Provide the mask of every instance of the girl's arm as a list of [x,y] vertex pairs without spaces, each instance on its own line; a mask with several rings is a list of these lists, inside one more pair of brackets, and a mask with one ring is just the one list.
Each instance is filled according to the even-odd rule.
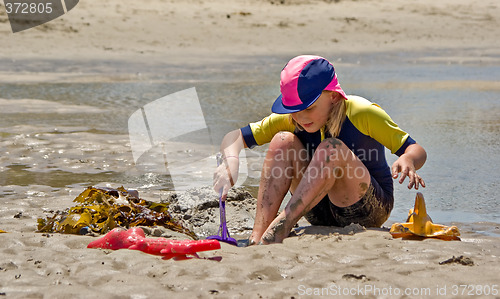
[[425,183],[423,179],[416,173],[416,170],[420,169],[424,164],[426,160],[427,156],[426,152],[423,147],[418,144],[410,144],[406,149],[404,153],[393,163],[392,168],[392,174],[394,179],[398,178],[400,171],[402,174],[399,180],[399,183],[402,184],[406,177],[409,176],[409,183],[408,188],[410,189],[413,187],[418,190],[420,184],[423,187],[425,187]]
[[234,185],[238,178],[239,166],[239,155],[242,149],[247,147],[245,143],[240,129],[237,129],[226,134],[221,143],[221,147],[220,149],[222,154],[223,162],[216,170],[214,174],[214,188],[218,193],[222,187],[223,188],[222,195],[222,200],[226,200],[229,189]]

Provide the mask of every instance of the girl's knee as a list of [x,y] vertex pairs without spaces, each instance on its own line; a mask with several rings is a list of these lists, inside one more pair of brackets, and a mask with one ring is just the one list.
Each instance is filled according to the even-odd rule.
[[343,163],[346,159],[350,152],[349,148],[340,140],[336,138],[327,138],[321,142],[317,149],[316,148],[315,157],[320,160],[328,163],[332,162],[339,163]]
[[280,132],[275,135],[271,141],[269,148],[268,155],[272,155],[274,158],[272,159],[291,161],[308,161],[309,159],[308,153],[300,140],[295,134],[288,132]]
[[301,144],[300,141],[296,135],[290,132],[283,131],[276,134],[272,139],[270,143],[270,147],[273,148],[278,148],[285,149],[294,148]]
[[320,148],[333,150],[338,149],[339,149],[345,146],[345,144],[339,139],[331,137],[332,138],[327,138],[322,141],[318,147],[318,149]]

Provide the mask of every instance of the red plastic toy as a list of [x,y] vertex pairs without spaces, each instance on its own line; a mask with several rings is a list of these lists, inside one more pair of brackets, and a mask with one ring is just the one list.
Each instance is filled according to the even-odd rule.
[[[163,238],[146,238],[142,229],[138,228],[131,228],[127,230],[115,228],[100,239],[91,242],[86,248],[99,248],[115,250],[124,249],[138,250],[149,254],[160,255],[164,259],[184,260],[194,258],[200,258],[197,253],[203,251],[216,250],[221,248],[220,244],[218,240],[170,240]],[[208,259],[221,260],[218,257]]]

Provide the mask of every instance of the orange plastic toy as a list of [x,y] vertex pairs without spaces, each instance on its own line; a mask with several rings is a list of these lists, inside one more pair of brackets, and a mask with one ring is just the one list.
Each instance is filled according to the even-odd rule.
[[446,226],[433,223],[430,217],[427,213],[423,194],[419,192],[416,196],[414,209],[410,209],[407,221],[406,223],[397,223],[393,224],[390,230],[391,235],[395,238],[421,237],[426,238],[437,238],[445,240],[459,240],[460,232],[456,226]]

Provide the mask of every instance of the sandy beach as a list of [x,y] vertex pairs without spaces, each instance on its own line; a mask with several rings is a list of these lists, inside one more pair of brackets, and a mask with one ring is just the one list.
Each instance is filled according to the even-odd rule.
[[54,21],[13,35],[2,7],[0,37],[2,44],[1,57],[13,59],[30,58],[61,59],[66,58],[152,60],[166,61],[177,64],[203,62],[208,58],[228,59],[232,57],[267,55],[295,55],[299,53],[349,53],[396,51],[450,51],[446,59],[457,61],[497,61],[499,52],[497,44],[499,7],[496,1],[488,0],[473,4],[468,1],[420,1],[416,3],[407,3],[395,0],[379,1],[334,1],[302,0],[212,1],[149,1],[139,4],[133,0],[99,2],[82,0],[75,9]]
[[[234,1],[86,0],[55,21],[18,33],[12,34],[3,2],[0,7],[0,114],[8,122],[25,112],[31,122],[24,124],[4,124],[0,129],[0,233],[0,264],[0,298],[247,298],[303,298],[324,297],[345,298],[500,298],[500,220],[467,222],[454,209],[450,212],[461,233],[461,241],[393,239],[389,233],[390,222],[379,229],[367,229],[354,225],[344,228],[312,227],[303,219],[284,243],[265,246],[235,247],[224,243],[220,250],[201,253],[202,257],[221,256],[221,262],[205,259],[173,261],[131,250],[112,251],[85,248],[95,237],[36,232],[38,219],[75,205],[72,200],[90,184],[119,186],[115,181],[128,180],[131,188],[138,188],[142,198],[153,200],[167,199],[169,192],[158,187],[164,176],[150,177],[155,189],[140,181],[143,177],[134,167],[126,128],[118,121],[106,132],[106,115],[132,112],[122,106],[140,107],[128,98],[123,105],[95,103],[103,98],[112,102],[114,95],[103,95],[86,103],[59,103],[45,99],[21,97],[15,103],[5,94],[16,94],[13,89],[50,83],[56,89],[66,83],[85,84],[78,92],[84,93],[88,85],[97,90],[113,84],[138,81],[150,83],[167,81],[161,69],[184,76],[184,67],[197,76],[191,82],[228,81],[237,86],[238,73],[215,72],[215,78],[204,78],[203,73],[234,65],[258,73],[263,67],[252,63],[274,63],[278,65],[297,54],[314,53],[334,59],[342,54],[352,58],[346,65],[355,63],[357,55],[371,55],[377,63],[416,52],[415,64],[471,65],[480,69],[499,65],[500,4],[492,0],[475,3],[459,0],[405,2],[394,0],[375,1],[257,0]],[[208,204],[194,212],[193,207],[173,209],[173,215],[196,227],[201,237],[218,228],[217,194],[203,195]],[[248,197],[228,201],[228,221],[232,235],[242,240],[249,236],[253,223],[255,196],[255,187]],[[500,92],[500,77],[471,82],[451,81],[437,82],[433,87],[444,91],[470,88],[477,91]],[[498,136],[498,110],[493,109],[488,117],[482,116],[491,136]],[[395,83],[373,82],[389,88],[421,89],[426,82]],[[168,231],[150,232],[153,236],[184,238]],[[408,202],[413,202],[414,192],[398,193]],[[85,122],[71,117],[77,113],[89,115]],[[498,208],[498,198],[493,198],[494,203],[486,208]],[[489,191],[497,188],[499,182],[488,184]],[[61,97],[71,97],[72,93],[61,91]],[[39,125],[57,119],[58,124]],[[228,125],[240,124],[236,118]],[[487,144],[495,149],[495,140]],[[53,114],[41,115],[49,109]]]
[[[61,200],[55,205],[52,199],[39,194],[37,202],[28,201],[30,206],[13,208],[8,211],[22,211],[11,217],[5,208],[2,212],[2,226],[10,232],[2,234],[0,273],[0,292],[8,298],[161,298],[169,297],[224,298],[248,297],[253,298],[311,298],[315,297],[394,298],[478,297],[498,298],[498,257],[500,253],[498,237],[489,237],[475,231],[485,229],[498,236],[499,224],[483,223],[484,228],[461,226],[462,241],[444,241],[435,239],[417,240],[393,239],[387,228],[367,229],[355,224],[342,228],[310,226],[303,219],[284,243],[264,246],[237,247],[223,243],[220,250],[199,253],[201,257],[222,257],[221,262],[205,259],[197,259],[185,261],[162,260],[158,257],[130,250],[85,249],[95,237],[35,232],[35,215],[50,216],[52,207],[65,205]],[[190,215],[191,219],[208,219],[193,229],[201,235],[218,225],[217,195],[208,193],[208,188],[185,196],[203,195],[204,200],[196,207],[180,199],[172,205],[173,216]],[[246,192],[230,193],[227,213],[232,234],[240,240],[247,238],[251,230],[252,207],[256,201]],[[146,229],[149,236],[185,239],[189,237],[163,229]]]

